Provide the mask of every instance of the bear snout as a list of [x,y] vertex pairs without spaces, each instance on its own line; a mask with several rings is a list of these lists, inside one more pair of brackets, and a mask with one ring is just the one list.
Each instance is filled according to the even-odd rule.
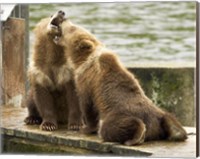
[[62,15],[60,16],[65,16],[65,12],[61,10],[57,12],[59,13],[58,14]]
[[59,11],[53,16],[50,24],[52,25],[50,26],[57,27],[65,20],[65,12],[64,12],[60,10],[61,11]]

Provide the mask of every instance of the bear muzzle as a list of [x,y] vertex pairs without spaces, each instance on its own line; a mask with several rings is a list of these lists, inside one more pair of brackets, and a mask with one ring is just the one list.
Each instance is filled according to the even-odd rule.
[[58,28],[61,23],[65,20],[66,20],[65,16],[65,12],[60,10],[61,11],[59,11],[55,14],[52,16],[50,24],[50,27],[57,28]]

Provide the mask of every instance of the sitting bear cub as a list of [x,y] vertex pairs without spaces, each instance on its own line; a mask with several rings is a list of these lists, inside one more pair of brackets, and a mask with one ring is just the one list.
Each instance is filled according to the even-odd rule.
[[54,32],[62,32],[61,36],[58,35],[54,41],[55,43],[64,47],[66,55],[69,59],[69,65],[73,68],[75,77],[75,85],[79,99],[80,109],[81,109],[84,125],[81,131],[86,134],[91,133],[98,132],[100,136],[104,141],[119,142],[128,145],[133,145],[140,144],[148,140],[159,140],[163,139],[181,141],[187,139],[187,134],[175,117],[155,106],[151,100],[146,96],[135,76],[128,71],[122,64],[117,57],[112,51],[106,49],[93,35],[83,28],[74,24],[68,19],[63,19],[62,22],[56,24]]
[[41,124],[40,127],[43,130],[50,131],[54,130],[58,128],[58,123],[68,124],[68,128],[72,130],[78,130],[81,125],[81,116],[79,107],[77,94],[76,94],[74,85],[72,69],[68,63],[68,58],[64,52],[64,47],[55,44],[53,40],[56,36],[60,36],[61,31],[58,34],[53,31],[55,26],[54,24],[61,23],[64,19],[64,12],[60,11],[51,17],[43,19],[38,23],[35,29],[35,36],[34,51],[32,56],[28,70],[28,77],[30,84],[30,88],[29,93],[27,97],[23,103],[28,109],[29,114],[25,121],[26,124]]

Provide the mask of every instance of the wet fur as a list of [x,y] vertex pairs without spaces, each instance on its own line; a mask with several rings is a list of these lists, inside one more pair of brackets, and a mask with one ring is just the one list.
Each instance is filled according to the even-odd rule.
[[40,21],[37,25],[34,31],[35,35],[34,51],[32,56],[30,60],[30,64],[28,70],[28,77],[30,84],[30,90],[26,100],[25,104],[28,108],[29,115],[25,120],[25,124],[41,124],[40,127],[43,130],[51,131],[58,128],[58,123],[68,124],[69,129],[79,129],[81,124],[79,104],[78,103],[78,98],[75,92],[75,90],[73,78],[73,74],[71,68],[68,63],[68,59],[64,53],[63,47],[57,45],[53,42],[54,34],[49,30],[48,26],[52,18],[47,18]]
[[[158,140],[162,139],[177,140],[184,141],[187,137],[186,132],[178,121],[170,114],[155,106],[152,102],[144,93],[138,81],[121,63],[115,54],[111,51],[106,49],[94,36],[84,29],[71,23],[68,19],[62,23],[61,29],[63,33],[59,40],[60,45],[64,46],[66,54],[69,56],[71,66],[74,68],[76,89],[79,97],[80,105],[85,125],[81,132],[86,134],[93,133],[98,131],[103,140],[106,141],[119,142],[128,145],[133,145],[140,144],[148,140]],[[98,121],[101,121],[98,128]],[[71,27],[75,28],[71,32]]]

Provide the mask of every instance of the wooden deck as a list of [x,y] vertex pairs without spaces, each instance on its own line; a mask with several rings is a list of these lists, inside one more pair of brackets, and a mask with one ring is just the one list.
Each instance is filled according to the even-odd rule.
[[[27,110],[24,108],[15,107],[11,106],[1,106],[2,111],[1,120],[1,133],[4,138],[9,138],[6,140],[12,144],[9,145],[15,149],[15,151],[10,149],[5,150],[3,149],[2,153],[36,153],[38,154],[43,153],[60,154],[87,155],[102,155],[133,156],[166,157],[196,157],[196,129],[189,127],[185,127],[188,133],[188,139],[184,142],[155,141],[151,142],[147,142],[141,145],[137,146],[126,146],[115,143],[103,142],[95,135],[88,136],[78,133],[80,132],[67,131],[65,126],[60,127],[59,130],[52,132],[47,132],[39,130],[39,126],[29,126],[25,125],[23,121],[27,114]],[[14,146],[20,143],[24,146]],[[49,150],[50,146],[53,149]]]

